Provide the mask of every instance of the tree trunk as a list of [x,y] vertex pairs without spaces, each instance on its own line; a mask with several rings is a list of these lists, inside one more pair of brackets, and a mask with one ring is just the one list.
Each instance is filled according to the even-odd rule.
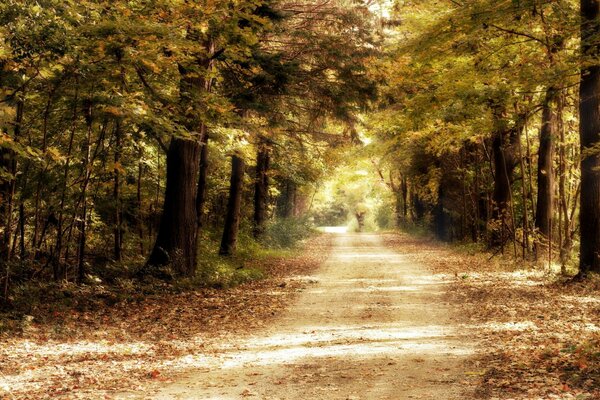
[[58,281],[62,276],[61,270],[62,266],[62,261],[61,257],[62,253],[64,232],[63,229],[65,218],[65,211],[66,193],[69,186],[69,178],[70,164],[74,141],[74,136],[77,129],[77,125],[79,97],[79,81],[77,78],[73,102],[72,116],[70,130],[69,139],[67,148],[66,159],[63,171],[63,179],[61,191],[59,211],[57,226],[57,235],[54,253],[53,272],[55,282]]
[[424,203],[417,192],[413,190],[412,198],[412,202],[413,208],[415,215],[414,214],[413,219],[416,223],[420,223],[424,220],[426,211],[426,207]]
[[[4,219],[0,227],[3,231],[0,237],[0,263],[10,261],[11,257],[11,238],[14,200],[16,185],[17,159],[14,151],[8,149],[0,148],[0,172],[9,174],[9,178],[0,180],[0,218]],[[16,113],[13,139],[18,142],[21,130],[24,108],[23,102],[19,101],[16,106]]]
[[478,242],[480,238],[480,232],[485,225],[483,221],[482,215],[481,198],[480,171],[478,158],[476,155],[474,167],[475,171],[475,175],[473,193],[473,203],[474,209],[473,211],[474,215],[472,229],[472,242]]
[[589,272],[600,272],[600,155],[599,150],[600,138],[600,41],[598,37],[600,33],[600,0],[581,0],[581,35],[582,39],[583,67],[581,73],[580,96],[580,138],[582,154],[581,159],[580,227],[581,239],[580,254],[580,276],[585,276]]
[[209,161],[208,160],[208,149],[209,135],[208,130],[205,124],[202,124],[201,129],[201,138],[200,143],[201,147],[200,154],[198,188],[196,207],[198,216],[197,223],[197,234],[199,237],[199,232],[203,225],[204,213],[204,208],[206,203],[207,191],[207,182]]
[[[522,246],[522,257],[524,261],[526,259],[529,252],[529,234],[530,230],[529,219],[529,211],[527,201],[529,195],[527,189],[526,181],[527,183],[525,164],[521,140],[519,140],[518,148],[520,172],[522,184],[521,183],[522,206],[522,227],[523,231]],[[527,129],[526,125],[525,123],[524,130]]]
[[[206,167],[202,167],[204,176],[200,175],[201,152],[206,151],[207,136],[205,123],[198,118],[198,110],[202,105],[202,94],[210,89],[210,85],[198,69],[207,70],[211,67],[212,58],[197,54],[194,66],[177,65],[180,75],[180,102],[182,109],[186,110],[185,125],[189,133],[200,136],[189,139],[173,137],[167,153],[167,180],[163,211],[156,241],[147,263],[148,266],[158,266],[172,264],[176,272],[181,275],[190,276],[194,274],[196,269],[199,232],[199,211],[202,207],[204,198]],[[198,32],[190,30],[188,36],[197,36]],[[206,47],[210,54],[210,47]],[[206,153],[204,162],[206,165]]]
[[283,194],[279,197],[277,206],[278,214],[281,218],[289,218],[293,217],[296,208],[296,204],[297,184],[290,179],[284,180],[284,190]]
[[[115,219],[114,232],[114,258],[117,262],[122,260],[122,253],[123,237],[124,231],[123,226],[121,204],[121,190],[120,173],[122,168],[121,166],[122,140],[122,127],[123,121],[120,116],[116,118],[115,125],[115,139],[114,162],[114,175],[113,198],[115,205],[115,211],[114,215]],[[123,54],[120,48],[117,54],[117,61],[120,66],[120,80],[119,89],[121,93],[125,93],[127,90],[125,69],[121,63]]]
[[[571,229],[572,223],[571,216],[569,213],[569,199],[567,197],[567,191],[572,194],[573,190],[570,184],[567,190],[567,162],[565,134],[565,129],[563,117],[563,112],[565,100],[564,94],[561,93],[557,110],[560,142],[559,155],[559,169],[558,173],[559,179],[559,208],[561,219],[558,230],[560,234],[559,242],[560,248],[560,257],[562,274],[566,274],[566,265],[570,257],[572,246],[572,233]],[[573,198],[573,203],[577,203],[578,193]],[[576,159],[573,156],[573,161]],[[577,191],[580,189],[577,186]]]
[[144,166],[143,159],[143,146],[140,145],[138,151],[138,169],[136,189],[136,196],[137,218],[136,224],[137,224],[140,254],[143,258],[145,254],[144,241],[144,217],[142,195],[142,179]]
[[233,255],[236,250],[240,219],[240,215],[242,196],[244,169],[244,160],[237,155],[232,156],[232,165],[230,187],[226,219],[219,254],[227,256]]
[[401,183],[401,188],[402,202],[403,206],[402,211],[403,222],[406,224],[407,223],[408,211],[408,182],[407,177],[404,173],[402,176]]
[[258,147],[257,155],[255,179],[254,192],[254,211],[253,220],[254,224],[253,231],[254,238],[259,238],[264,234],[267,214],[269,183],[268,172],[270,165],[270,155],[268,145],[265,141],[261,141]]
[[148,266],[162,266],[172,264],[178,274],[189,276],[196,271],[196,243],[197,219],[196,202],[200,146],[197,141],[180,138],[172,138],[167,154],[167,181],[162,215],[157,238],[153,249],[147,262]]
[[91,141],[93,126],[93,105],[90,100],[85,108],[86,130],[87,131],[86,135],[83,164],[82,168],[84,177],[81,189],[81,199],[82,209],[81,218],[79,224],[79,238],[77,250],[77,283],[81,284],[84,280],[86,271],[85,264],[85,257],[87,234],[87,224],[88,214],[87,193],[88,185],[91,175],[92,166],[91,163]]
[[[197,216],[197,224],[196,239],[199,240],[204,220],[204,208],[206,203],[207,193],[207,182],[209,162],[208,157],[208,152],[209,134],[208,127],[203,120],[200,125],[200,146],[201,144],[197,196],[196,204]],[[211,57],[215,54],[215,44],[213,40],[208,40],[205,44],[206,51],[210,57],[201,59],[201,65],[209,71],[213,69],[215,60]],[[201,79],[195,83],[207,93],[212,92],[213,78],[207,78],[201,77]],[[196,248],[199,246],[197,242]]]
[[438,190],[437,202],[434,208],[434,226],[436,235],[439,240],[445,241],[449,241],[448,229],[449,221],[449,217],[446,212],[444,207],[446,200],[445,190],[444,185],[444,181],[445,177],[442,175],[442,180],[439,185]]
[[512,217],[511,202],[512,193],[511,188],[514,178],[513,173],[517,164],[516,159],[519,138],[522,127],[522,121],[518,120],[513,128],[509,128],[505,113],[505,107],[497,105],[494,109],[495,127],[492,140],[493,159],[494,169],[494,189],[492,197],[493,208],[492,217],[496,224],[492,232],[491,241],[491,246],[503,246],[507,239],[508,224],[507,219]]
[[122,235],[123,231],[122,224],[122,217],[120,201],[120,193],[121,189],[120,176],[122,143],[122,137],[121,120],[116,120],[115,133],[114,168],[113,172],[114,176],[113,188],[114,214],[115,221],[114,222],[114,257],[115,261],[122,261]]
[[395,227],[399,229],[403,227],[403,207],[402,196],[400,191],[398,191],[394,193],[396,198],[395,205]]
[[538,236],[536,240],[536,258],[545,253],[552,238],[552,232],[551,232],[554,204],[554,169],[553,167],[555,143],[557,136],[558,121],[556,111],[556,99],[557,93],[555,88],[548,88],[543,106],[542,119],[542,123],[540,131],[540,141],[537,176],[538,186],[535,226],[537,230]]

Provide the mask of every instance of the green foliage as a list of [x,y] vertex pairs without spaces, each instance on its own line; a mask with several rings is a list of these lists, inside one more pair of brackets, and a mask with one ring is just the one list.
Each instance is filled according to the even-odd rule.
[[379,229],[387,230],[391,229],[396,228],[396,224],[395,215],[396,212],[390,204],[384,204],[378,208],[377,208],[375,216],[375,220],[376,224]]
[[317,204],[315,208],[311,213],[315,223],[318,226],[342,226],[346,224],[349,213],[348,205],[340,198],[337,197],[323,204]]
[[268,248],[283,249],[290,249],[295,247],[301,242],[316,233],[314,225],[310,217],[303,217],[301,218],[286,218],[278,219],[269,223],[266,230],[265,235],[262,241]]
[[218,288],[226,288],[239,285],[249,281],[261,279],[265,277],[265,272],[256,268],[248,268],[244,267],[244,258],[237,256],[234,258],[226,258],[215,256],[207,256],[199,264],[198,273],[197,277],[184,279],[177,283],[177,287],[182,288],[207,287]]

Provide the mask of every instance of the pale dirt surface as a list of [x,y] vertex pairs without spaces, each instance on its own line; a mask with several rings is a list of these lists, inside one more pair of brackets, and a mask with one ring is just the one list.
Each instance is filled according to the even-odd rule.
[[448,304],[445,294],[447,281],[384,246],[381,236],[374,234],[337,234],[331,256],[309,280],[310,284],[282,316],[252,336],[241,339],[230,337],[217,344],[214,350],[190,360],[192,367],[173,382],[165,384],[158,393],[126,393],[116,397],[132,399],[307,399],[464,399],[472,397],[465,361],[473,354],[475,345],[460,326],[460,306]]

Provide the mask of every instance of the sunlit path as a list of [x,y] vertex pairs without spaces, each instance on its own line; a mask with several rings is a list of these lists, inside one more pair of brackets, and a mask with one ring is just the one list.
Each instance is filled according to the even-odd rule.
[[[464,379],[463,361],[472,353],[470,341],[453,323],[454,310],[443,300],[443,280],[430,274],[422,267],[406,261],[402,256],[384,247],[379,236],[374,234],[351,234],[337,233],[336,246],[329,259],[312,279],[313,283],[283,317],[265,330],[246,340],[223,345],[216,354],[196,356],[173,362],[179,365],[189,365],[189,371],[179,380],[165,387],[159,394],[147,397],[165,399],[233,399],[244,398],[279,399],[464,399],[462,383]],[[143,398],[145,395],[129,394],[122,398]]]

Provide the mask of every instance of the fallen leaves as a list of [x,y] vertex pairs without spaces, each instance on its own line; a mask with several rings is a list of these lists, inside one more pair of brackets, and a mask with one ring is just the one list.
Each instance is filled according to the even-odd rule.
[[11,334],[0,337],[0,399],[101,398],[115,392],[128,390],[145,391],[172,379],[177,370],[186,366],[177,363],[193,362],[197,365],[203,354],[214,352],[211,344],[228,335],[243,336],[253,332],[282,311],[298,291],[309,284],[304,278],[317,268],[327,255],[331,245],[331,239],[317,238],[308,242],[306,251],[295,257],[260,260],[261,266],[267,271],[269,279],[254,281],[226,290],[206,289],[176,294],[170,293],[140,296],[130,301],[92,310],[49,312],[46,318],[28,318],[23,321],[25,327],[19,335]]
[[478,397],[487,399],[600,399],[600,282],[594,279],[581,283],[564,284],[556,281],[551,273],[541,268],[526,268],[517,260],[502,258],[491,260],[485,253],[459,251],[455,248],[429,240],[391,234],[386,236],[386,242],[411,259],[429,267],[449,281],[448,302],[461,305],[462,327],[479,341],[478,357],[471,362],[470,371],[465,375],[476,380]]

